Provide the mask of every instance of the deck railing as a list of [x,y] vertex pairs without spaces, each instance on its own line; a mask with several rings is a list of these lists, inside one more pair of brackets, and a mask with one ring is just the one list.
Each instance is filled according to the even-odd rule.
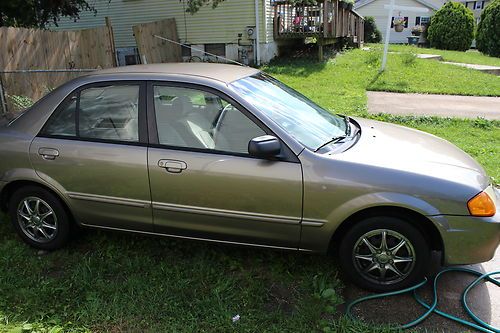
[[278,1],[273,2],[274,8],[274,35],[275,39],[288,39],[312,37],[327,39],[343,37],[351,37],[353,41],[359,44],[363,43],[363,28],[364,20],[360,15],[342,3],[338,0],[319,0],[316,5],[294,5],[286,1]]

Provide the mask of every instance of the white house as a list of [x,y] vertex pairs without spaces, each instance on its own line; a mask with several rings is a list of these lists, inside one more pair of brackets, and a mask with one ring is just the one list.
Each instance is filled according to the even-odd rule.
[[[411,36],[411,29],[416,25],[427,25],[432,15],[444,4],[444,0],[396,0],[396,5],[421,8],[426,8],[430,11],[426,13],[419,13],[407,11],[395,11],[393,15],[399,17],[403,17],[405,20],[405,27],[403,31],[398,33],[392,30],[390,36],[390,43],[408,43],[407,37]],[[356,2],[354,7],[356,11],[365,17],[370,16],[374,17],[376,25],[381,32],[384,40],[385,40],[385,27],[386,29],[388,11],[383,5],[390,5],[390,0],[361,0]]]
[[481,14],[485,7],[491,2],[490,0],[472,1],[468,1],[460,0],[462,1],[457,1],[463,4],[473,12],[476,23],[477,24],[479,23]]

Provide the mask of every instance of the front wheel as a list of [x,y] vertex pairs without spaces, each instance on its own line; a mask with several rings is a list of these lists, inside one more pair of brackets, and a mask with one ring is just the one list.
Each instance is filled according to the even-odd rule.
[[426,271],[430,256],[430,248],[421,232],[407,221],[401,218],[386,216],[368,218],[354,225],[345,235],[341,242],[339,250],[340,260],[343,271],[354,283],[363,288],[379,292],[384,292],[406,288],[421,281]]
[[62,247],[69,240],[70,234],[70,224],[69,217],[59,199],[48,191],[42,188],[34,186],[29,186],[20,189],[13,194],[9,202],[9,214],[14,227],[21,238],[28,244],[36,248],[46,250],[54,250]]

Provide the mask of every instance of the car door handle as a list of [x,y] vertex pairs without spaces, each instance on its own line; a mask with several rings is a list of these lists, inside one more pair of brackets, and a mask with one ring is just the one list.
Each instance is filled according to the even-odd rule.
[[40,148],[38,151],[38,153],[43,159],[48,160],[54,160],[59,156],[59,152],[57,149],[49,148]]
[[167,172],[174,173],[180,173],[184,170],[187,169],[187,164],[183,161],[164,159],[163,159],[158,162],[158,167],[166,169]]

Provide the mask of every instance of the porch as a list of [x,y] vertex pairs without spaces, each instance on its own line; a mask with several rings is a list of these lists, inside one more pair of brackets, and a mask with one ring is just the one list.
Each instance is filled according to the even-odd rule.
[[352,4],[345,1],[335,0],[318,0],[316,5],[309,5],[293,4],[288,1],[282,0],[276,0],[273,2],[274,10],[274,40],[282,40],[315,38],[319,48],[319,59],[323,61],[323,46],[335,43],[338,38],[348,38],[359,47],[363,45],[364,25],[364,21],[363,17],[352,9]]

